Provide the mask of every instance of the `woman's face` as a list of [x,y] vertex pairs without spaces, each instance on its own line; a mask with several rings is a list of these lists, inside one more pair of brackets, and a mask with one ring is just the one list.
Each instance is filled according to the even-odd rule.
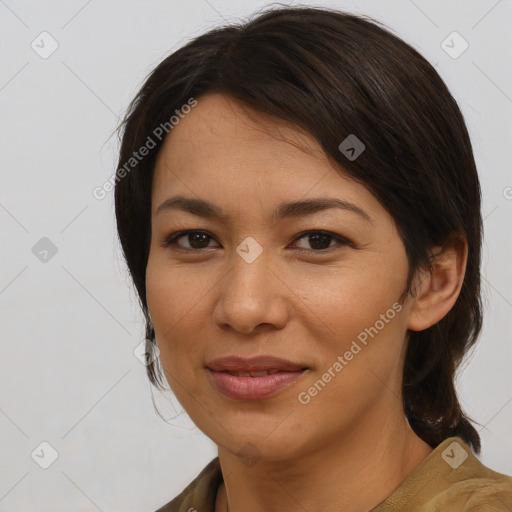
[[[411,302],[397,303],[406,285],[408,265],[405,249],[390,215],[367,189],[333,168],[314,139],[289,125],[266,118],[219,94],[209,94],[198,99],[198,104],[170,132],[157,159],[152,189],[152,233],[146,280],[148,306],[155,329],[161,364],[169,385],[195,424],[214,442],[234,453],[249,447],[259,455],[274,460],[286,460],[366,429],[366,435],[378,436],[382,425],[402,413],[400,390]],[[241,358],[225,363],[214,361],[231,356]],[[275,375],[250,375],[268,369]],[[247,359],[264,356],[257,365]],[[185,230],[192,231],[170,239],[173,234]]]

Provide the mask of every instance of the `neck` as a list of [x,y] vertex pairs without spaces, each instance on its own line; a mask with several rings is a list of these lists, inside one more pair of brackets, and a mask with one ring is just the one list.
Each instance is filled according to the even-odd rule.
[[420,439],[412,430],[403,414],[396,424],[390,423],[376,427],[377,423],[367,422],[365,426],[360,425],[348,435],[336,436],[336,442],[324,438],[322,446],[318,445],[299,456],[285,460],[269,460],[264,457],[253,466],[246,465],[234,454],[219,446],[219,457],[224,479],[217,496],[216,512],[271,512],[315,510],[326,512],[362,512],[370,510],[386,499],[432,451],[431,447]]

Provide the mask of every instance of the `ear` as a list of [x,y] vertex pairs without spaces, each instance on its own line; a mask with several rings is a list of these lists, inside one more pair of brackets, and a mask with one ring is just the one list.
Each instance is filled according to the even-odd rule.
[[451,309],[458,298],[464,278],[467,260],[467,242],[464,237],[452,236],[443,247],[436,247],[431,252],[431,268],[422,270],[416,275],[414,291],[412,298],[413,303],[407,327],[410,331],[419,331],[424,330],[440,321]]

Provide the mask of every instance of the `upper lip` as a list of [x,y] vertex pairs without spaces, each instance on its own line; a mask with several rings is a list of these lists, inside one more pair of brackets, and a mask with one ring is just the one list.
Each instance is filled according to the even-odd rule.
[[293,371],[297,371],[305,369],[303,365],[294,363],[290,361],[272,356],[265,355],[251,358],[245,358],[238,356],[232,356],[216,359],[210,362],[206,366],[210,369],[216,371],[229,371],[238,372],[259,371],[272,370]]

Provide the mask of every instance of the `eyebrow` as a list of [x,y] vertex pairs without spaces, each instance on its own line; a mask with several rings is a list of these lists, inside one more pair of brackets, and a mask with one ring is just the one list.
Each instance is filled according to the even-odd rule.
[[[283,203],[277,207],[272,216],[273,219],[277,221],[287,218],[294,218],[312,214],[329,209],[336,208],[352,212],[356,214],[368,222],[372,223],[371,217],[361,208],[353,203],[336,198],[313,198],[305,200]],[[166,200],[157,207],[156,211],[156,215],[163,211],[176,210],[184,211],[205,218],[225,219],[229,216],[218,206],[205,200],[180,196],[174,196]]]

